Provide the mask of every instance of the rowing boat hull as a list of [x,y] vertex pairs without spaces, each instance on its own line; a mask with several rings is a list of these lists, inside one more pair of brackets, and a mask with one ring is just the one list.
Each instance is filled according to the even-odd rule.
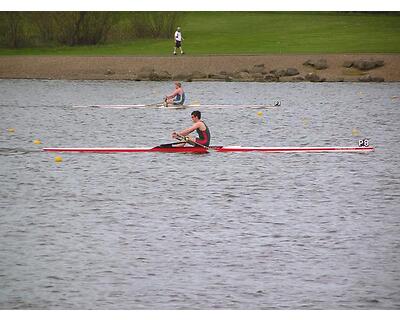
[[48,152],[64,152],[87,153],[141,153],[145,152],[152,153],[150,152],[173,153],[207,153],[208,151],[223,152],[229,153],[232,152],[252,152],[275,153],[365,153],[374,151],[374,147],[371,146],[367,147],[252,147],[230,146],[225,147],[219,146],[213,146],[208,149],[201,147],[155,147],[151,148],[147,147],[137,148],[44,148],[41,150]]
[[150,153],[154,152],[169,153],[206,153],[209,151],[202,147],[152,147],[154,148],[148,147],[140,147],[138,148],[43,148],[42,151],[53,152],[66,152],[89,153],[141,153],[146,152]]
[[229,147],[224,147],[218,150],[220,152],[254,152],[277,153],[336,153],[340,152],[345,153],[350,153],[354,152],[358,153],[363,152],[369,152],[374,151],[374,147],[237,147],[235,146],[231,147],[227,146]]

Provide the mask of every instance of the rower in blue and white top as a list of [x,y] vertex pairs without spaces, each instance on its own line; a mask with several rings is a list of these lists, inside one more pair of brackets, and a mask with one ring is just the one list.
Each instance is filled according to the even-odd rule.
[[165,97],[165,106],[168,107],[168,105],[183,105],[185,100],[185,93],[180,82],[175,82],[175,91],[170,95]]

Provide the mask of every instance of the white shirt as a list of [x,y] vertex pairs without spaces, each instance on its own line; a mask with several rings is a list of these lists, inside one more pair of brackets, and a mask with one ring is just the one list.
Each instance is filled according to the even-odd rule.
[[182,41],[181,31],[180,33],[180,31],[176,31],[175,34],[175,40],[178,41]]

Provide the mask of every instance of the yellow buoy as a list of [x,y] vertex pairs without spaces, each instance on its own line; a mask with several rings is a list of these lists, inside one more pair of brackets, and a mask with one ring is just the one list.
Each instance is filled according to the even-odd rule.
[[302,121],[304,127],[308,127],[309,123],[309,119],[307,118],[303,118]]
[[32,143],[37,144],[41,144],[41,141],[38,139],[36,139],[32,141],[34,142]]
[[15,128],[9,128],[6,130],[10,133],[14,133],[15,132]]
[[56,156],[55,158],[55,162],[62,162],[63,161],[61,156]]
[[257,112],[257,115],[261,117],[263,116],[263,112],[262,111],[258,111],[260,112]]
[[353,130],[352,128],[352,136],[356,136],[354,137],[360,136],[360,134],[359,130],[354,128]]

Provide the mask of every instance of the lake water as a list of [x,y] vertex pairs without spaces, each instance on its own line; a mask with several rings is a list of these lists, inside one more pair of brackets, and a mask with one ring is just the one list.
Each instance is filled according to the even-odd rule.
[[[219,83],[197,82],[184,84],[189,102],[249,104],[283,102],[278,109],[255,110],[244,107],[228,108],[199,108],[212,133],[212,144],[254,146],[356,146],[359,138],[368,138],[377,151],[366,154],[264,154],[260,153],[158,154],[62,154],[63,162],[55,163],[55,153],[38,152],[43,147],[102,147],[153,146],[170,141],[171,132],[191,125],[191,110],[71,108],[75,105],[156,103],[173,90],[173,84],[167,82],[0,80],[0,309],[400,309],[400,89],[400,83]],[[42,145],[32,144],[34,139],[41,139]]]

